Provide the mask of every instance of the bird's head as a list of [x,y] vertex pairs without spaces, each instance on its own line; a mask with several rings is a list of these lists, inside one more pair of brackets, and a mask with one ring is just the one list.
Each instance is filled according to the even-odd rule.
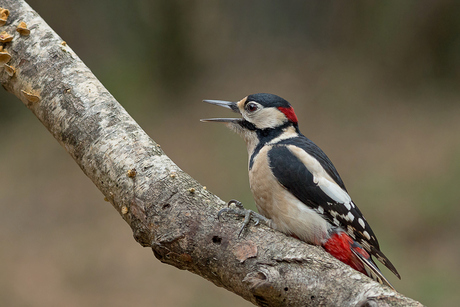
[[268,133],[275,130],[281,130],[292,126],[297,131],[297,118],[291,105],[284,99],[276,95],[264,93],[259,93],[250,95],[237,102],[233,102],[217,100],[204,100],[204,102],[225,107],[230,109],[235,112],[240,114],[243,118],[222,118],[202,119],[203,122],[223,122],[231,129],[245,136],[254,132],[261,134]]

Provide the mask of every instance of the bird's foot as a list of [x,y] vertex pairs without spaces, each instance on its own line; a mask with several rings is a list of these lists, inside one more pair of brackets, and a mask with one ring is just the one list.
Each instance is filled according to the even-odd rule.
[[[271,220],[267,218],[262,215],[251,210],[245,209],[240,201],[236,200],[230,200],[227,204],[227,208],[222,209],[219,211],[217,216],[219,220],[223,213],[231,213],[239,216],[244,218],[243,224],[238,234],[239,238],[244,230],[248,225],[252,217],[254,221],[256,226],[261,223],[262,223],[270,227],[271,223],[270,224]],[[236,208],[230,207],[231,204],[235,204]]]

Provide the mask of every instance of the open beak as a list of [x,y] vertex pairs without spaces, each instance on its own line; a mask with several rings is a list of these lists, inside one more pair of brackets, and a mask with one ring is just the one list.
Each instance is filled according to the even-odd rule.
[[[230,109],[236,113],[240,113],[239,108],[238,110],[237,102],[233,102],[218,100],[203,100],[203,102],[209,103],[215,105],[221,106]],[[199,121],[206,122],[225,122],[232,123],[241,121],[241,118],[212,118],[208,119],[202,119]]]

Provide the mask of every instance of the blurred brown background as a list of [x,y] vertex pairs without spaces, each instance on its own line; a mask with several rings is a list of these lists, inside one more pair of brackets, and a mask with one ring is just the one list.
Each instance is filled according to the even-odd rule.
[[[460,301],[460,205],[460,18],[460,2],[444,0],[340,1],[253,1],[47,0],[27,1],[76,52],[108,89],[177,164],[224,200],[235,198],[254,208],[247,177],[247,154],[243,141],[222,126],[200,123],[200,118],[234,115],[226,110],[201,103],[202,99],[238,100],[251,93],[268,92],[280,95],[293,104],[299,117],[301,131],[325,150],[336,165],[350,193],[369,221],[380,240],[382,249],[400,271],[403,280],[398,280],[387,270],[381,269],[400,292],[430,306],[454,306]],[[129,227],[34,116],[12,95],[0,89],[0,306],[252,306],[246,301],[196,276],[159,263],[149,249],[143,248],[134,241]]]

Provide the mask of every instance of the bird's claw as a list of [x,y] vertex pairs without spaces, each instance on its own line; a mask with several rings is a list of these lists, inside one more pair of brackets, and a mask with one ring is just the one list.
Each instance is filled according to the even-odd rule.
[[230,207],[231,204],[236,204],[234,205],[240,209],[244,209],[244,207],[242,203],[243,202],[241,202],[237,200],[233,199],[231,200],[227,203],[227,207]]
[[[217,216],[219,220],[223,213],[231,213],[244,218],[243,224],[238,234],[238,239],[244,230],[250,222],[251,218],[255,221],[255,226],[260,225],[261,221],[268,226],[270,226],[270,220],[263,216],[251,210],[245,209],[240,201],[232,199],[227,204],[227,208],[224,208],[219,211]],[[231,208],[230,205],[235,203],[236,208]]]

